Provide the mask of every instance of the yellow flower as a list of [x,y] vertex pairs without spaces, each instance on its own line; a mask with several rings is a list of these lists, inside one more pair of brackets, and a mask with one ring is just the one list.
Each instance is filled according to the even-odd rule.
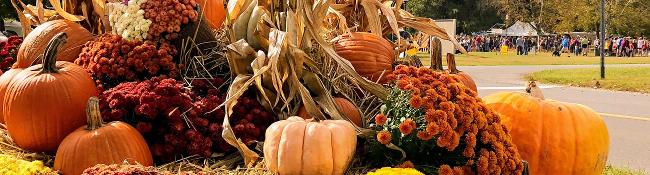
[[365,175],[424,175],[424,174],[415,169],[411,168],[396,168],[384,167],[374,172],[370,172]]
[[7,175],[12,175],[35,174],[56,174],[49,168],[44,166],[41,161],[34,161],[30,162],[25,160],[23,160],[11,155],[0,154],[0,168],[0,174]]

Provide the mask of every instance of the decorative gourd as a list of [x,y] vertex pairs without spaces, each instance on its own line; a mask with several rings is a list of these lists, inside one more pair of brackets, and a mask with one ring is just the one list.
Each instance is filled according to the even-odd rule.
[[353,157],[356,145],[356,133],[353,125],[347,121],[341,120],[325,120],[318,122],[313,122],[295,116],[284,120],[276,122],[266,129],[266,139],[263,147],[266,166],[275,173],[284,174],[303,174],[307,175],[324,174],[334,174],[339,175],[344,173]]
[[374,82],[377,81],[380,83],[386,83],[387,79],[386,78],[393,70],[392,65],[395,55],[393,47],[391,43],[382,37],[370,33],[362,32],[354,32],[340,36],[334,39],[335,40],[334,47],[337,54],[349,61],[355,69],[361,76],[365,77]]
[[86,110],[87,120],[87,125],[76,130],[66,137],[61,143],[56,154],[56,158],[54,164],[54,168],[65,174],[73,175],[80,174],[86,169],[94,166],[98,164],[118,164],[127,161],[131,163],[138,163],[144,166],[149,166],[153,165],[152,155],[147,144],[142,135],[134,128],[130,125],[126,123],[118,121],[104,124],[99,109],[99,101],[97,97],[91,97],[88,101],[88,106]]
[[61,47],[60,51],[56,56],[56,60],[74,62],[79,55],[85,43],[93,39],[92,34],[87,30],[77,23],[65,20],[53,20],[42,24],[37,27],[25,37],[25,38],[17,53],[17,59],[12,68],[26,68],[40,62],[39,58],[46,50],[47,43],[57,34],[63,32],[67,34],[68,38],[66,43]]
[[214,29],[220,29],[223,25],[223,23],[226,17],[224,2],[223,0],[198,0],[198,3],[203,14],[204,18],[209,26]]
[[454,74],[464,85],[471,89],[475,91],[477,91],[477,87],[475,82],[471,77],[470,75],[464,72],[458,70],[456,66],[455,58],[454,54],[448,52],[447,57],[447,64],[448,70],[450,74]]
[[[361,127],[363,124],[362,120],[361,113],[357,107],[351,102],[348,100],[344,98],[340,98],[336,97],[338,98],[334,98],[334,101],[338,110],[351,121],[356,125]],[[313,117],[309,115],[304,106],[301,106],[298,111],[298,116],[304,119],[309,119],[313,118]]]
[[[24,69],[18,68],[13,68],[15,69],[11,69],[6,72],[3,73],[1,77],[0,75],[0,101],[1,103],[4,99],[6,90],[11,81],[19,72],[23,70]],[[4,109],[2,105],[0,105],[0,123],[5,123],[4,116],[2,113],[3,113]]]
[[529,86],[528,93],[512,92],[504,92],[493,94],[483,98],[487,105],[501,114],[502,123],[510,130],[511,137],[523,159],[528,161],[531,174],[602,174],[607,161],[609,142],[608,130],[602,118],[588,107],[578,104],[568,103],[545,99],[539,95],[541,91],[533,84]]
[[36,152],[54,152],[64,137],[85,123],[84,110],[86,105],[86,101],[89,97],[98,95],[95,85],[88,73],[80,67],[72,63],[64,61],[55,61],[55,57],[67,38],[65,33],[60,33],[49,42],[43,58],[43,64],[32,66],[22,71],[15,76],[7,88],[3,104],[5,121],[10,135],[18,146],[24,149]]

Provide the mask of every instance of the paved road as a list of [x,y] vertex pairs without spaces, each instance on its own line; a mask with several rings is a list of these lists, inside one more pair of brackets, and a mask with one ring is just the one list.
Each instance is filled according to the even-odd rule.
[[[610,91],[597,89],[570,87],[542,84],[542,88],[546,98],[567,102],[578,103],[583,104],[592,108],[603,116],[609,130],[610,138],[610,144],[609,163],[613,165],[641,169],[650,173],[650,131],[650,94]],[[480,95],[485,96],[500,91],[523,91],[526,83],[524,76],[532,72],[550,69],[561,69],[578,68],[597,67],[597,65],[568,65],[566,66],[474,66],[460,67],[459,69],[469,73],[474,78],[477,83]],[[608,67],[633,66],[650,66],[650,65],[608,65]]]

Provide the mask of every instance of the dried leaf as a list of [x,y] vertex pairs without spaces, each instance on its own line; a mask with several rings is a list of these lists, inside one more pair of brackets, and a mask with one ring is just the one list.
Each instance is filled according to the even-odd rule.
[[37,16],[40,23],[44,23],[45,22],[44,9],[42,1],[44,0],[37,0],[36,2],[36,6],[38,15]]
[[60,0],[49,0],[50,4],[54,7],[55,11],[64,18],[70,21],[72,21],[77,22],[86,19],[83,17],[70,14],[64,10],[61,6],[61,4]]
[[230,124],[229,119],[233,111],[234,106],[237,104],[237,100],[250,85],[254,81],[255,76],[243,75],[238,75],[235,79],[230,86],[225,103],[216,108],[220,108],[225,105],[225,115],[223,123],[223,127],[222,136],[224,140],[234,147],[241,153],[244,158],[244,161],[247,166],[250,166],[259,159],[259,155],[248,148],[241,140],[236,137],[232,128]]
[[253,60],[253,55],[255,54],[255,50],[251,47],[250,47],[246,41],[242,39],[227,46],[228,51],[228,55],[227,57],[230,69],[231,69],[231,74],[234,76],[245,74],[248,74],[248,67]]
[[377,2],[375,1],[377,0],[363,0],[359,3],[363,8],[366,15],[366,20],[367,18],[368,22],[367,30],[369,30],[374,34],[381,37],[382,35],[382,30],[380,17],[379,12],[379,10],[373,1]]
[[18,17],[22,27],[23,33],[25,36],[29,34],[32,30],[31,26],[31,22],[25,15],[22,11],[24,11],[17,5],[16,1],[20,1],[18,0],[11,0],[11,2],[13,6],[16,11]]

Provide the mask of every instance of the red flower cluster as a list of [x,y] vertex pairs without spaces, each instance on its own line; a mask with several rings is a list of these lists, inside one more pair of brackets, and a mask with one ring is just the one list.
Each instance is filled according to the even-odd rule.
[[[387,113],[376,116],[375,121],[380,131],[377,137],[378,141],[383,144],[389,144],[391,140],[386,138],[397,137],[390,134],[393,129],[398,129],[404,137],[412,137],[411,133],[416,132],[415,139],[399,139],[393,138],[392,142],[405,150],[410,147],[401,147],[409,142],[420,142],[433,144],[440,149],[434,149],[438,151],[445,151],[452,153],[458,149],[462,149],[462,156],[466,161],[459,164],[454,160],[433,166],[442,166],[438,169],[440,174],[461,174],[472,167],[477,167],[478,174],[517,174],[521,173],[523,166],[515,146],[511,141],[507,129],[500,124],[499,116],[487,107],[478,96],[476,92],[462,85],[456,77],[446,73],[437,72],[427,68],[419,68],[400,65],[393,72],[396,77],[396,87],[394,91],[407,95],[400,96],[392,94],[389,98],[399,102],[407,103],[408,107],[404,108],[399,107],[383,110]],[[387,120],[394,121],[404,119],[401,123],[390,122],[386,124]],[[429,165],[431,162],[413,162]],[[424,153],[421,155],[434,155],[437,153]],[[413,116],[413,114],[421,114],[421,116]],[[407,111],[422,111],[414,113]],[[406,155],[410,157],[420,155]],[[478,165],[473,164],[478,161]]]
[[144,18],[152,21],[151,25],[148,31],[148,39],[155,40],[161,37],[161,39],[172,40],[177,38],[177,33],[181,31],[181,25],[190,23],[198,20],[198,13],[195,9],[198,5],[195,0],[148,0],[140,6],[143,11],[144,9]]
[[[224,102],[225,94],[214,89],[209,89],[208,85],[212,83],[223,83],[223,80],[217,79],[212,81],[202,80],[195,80],[192,84],[194,88],[201,92],[193,92],[183,87],[182,83],[172,79],[153,78],[142,82],[135,82],[123,83],[100,94],[100,108],[104,119],[108,121],[114,121],[118,120],[125,121],[135,126],[143,135],[150,145],[154,158],[159,162],[167,162],[172,161],[181,156],[200,155],[208,157],[217,152],[221,153],[235,150],[221,136],[223,119],[225,115],[223,109],[216,107]],[[256,101],[242,96],[235,107],[235,111],[230,120],[235,134],[247,144],[252,145],[258,140],[263,139],[265,129],[274,121],[275,116],[268,112]]]
[[176,50],[173,46],[162,42],[159,47],[154,43],[150,41],[143,42],[135,40],[133,41],[124,40],[121,36],[109,34],[104,34],[92,41],[86,43],[75,63],[83,67],[92,74],[100,90],[108,89],[115,86],[120,83],[134,81],[144,80],[152,77],[173,78],[177,76],[178,72],[177,66],[173,61],[173,55],[177,55]]
[[0,71],[4,72],[5,71],[9,70],[13,64],[16,60],[17,51],[20,46],[23,40],[19,37],[14,35],[7,38],[7,41],[4,42],[0,42]]

